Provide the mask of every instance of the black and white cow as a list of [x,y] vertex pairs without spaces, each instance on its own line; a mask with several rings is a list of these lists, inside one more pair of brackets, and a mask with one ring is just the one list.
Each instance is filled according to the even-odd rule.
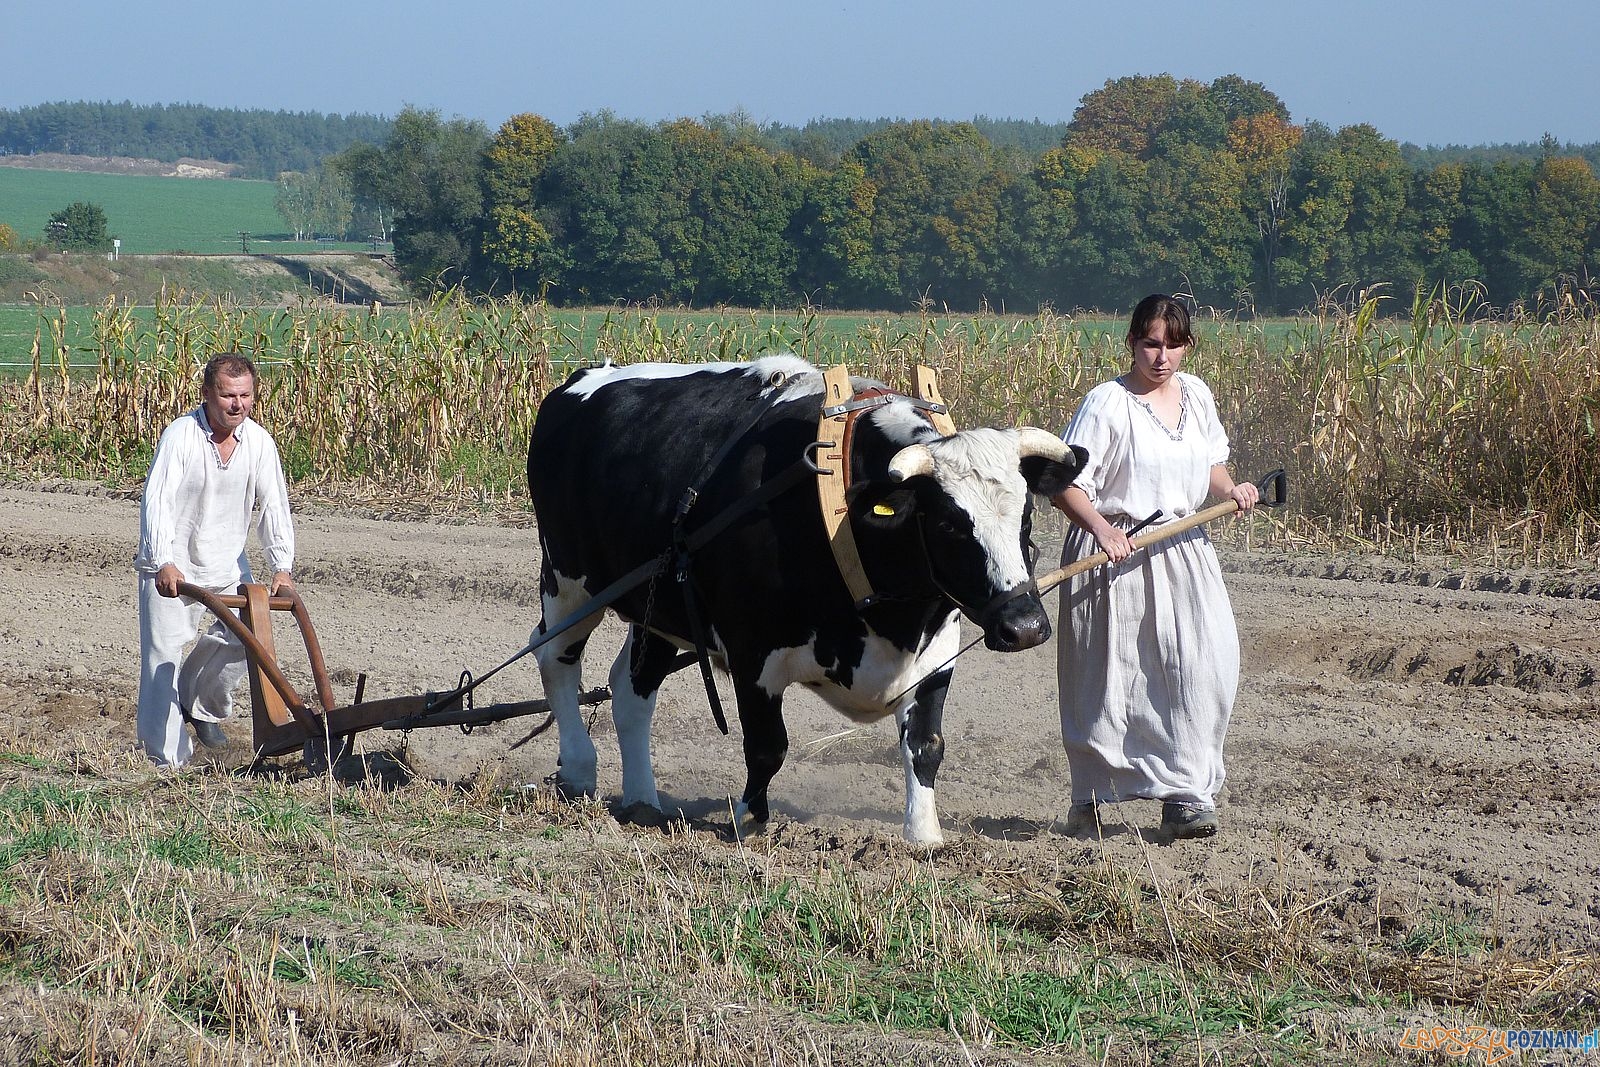
[[[1042,429],[972,429],[943,438],[903,396],[858,416],[853,433],[848,519],[878,601],[858,611],[834,562],[812,475],[739,518],[695,554],[689,573],[712,658],[731,675],[749,777],[735,817],[767,821],[769,782],[785,760],[788,742],[781,701],[789,684],[804,684],[857,722],[896,715],[907,790],[903,835],[922,846],[942,842],[932,789],[944,752],[941,718],[963,612],[983,628],[989,648],[1014,652],[1049,639],[1050,623],[1031,580],[1027,542],[1033,493],[1052,494],[1070,483],[1085,458]],[[578,372],[543,401],[532,433],[527,472],[543,550],[540,635],[569,617],[615,580],[669,548],[683,492],[714,468],[681,525],[693,531],[796,463],[816,439],[823,392],[822,374],[798,358],[786,355],[733,364],[603,366]],[[613,713],[621,753],[624,803],[659,807],[649,741],[657,689],[692,639],[682,588],[671,571],[630,591],[612,606],[632,625],[609,675]],[[595,794],[596,752],[578,709],[581,657],[599,612],[536,649],[538,665],[559,729],[559,786],[570,794]]]

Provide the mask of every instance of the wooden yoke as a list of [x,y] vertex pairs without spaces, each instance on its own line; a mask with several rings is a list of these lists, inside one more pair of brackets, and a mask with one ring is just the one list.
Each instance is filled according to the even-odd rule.
[[[818,497],[825,528],[837,567],[858,610],[870,605],[876,593],[865,573],[848,517],[847,492],[850,482],[850,460],[848,443],[851,424],[859,412],[852,410],[839,410],[855,397],[847,365],[835,365],[824,371],[824,393],[816,438],[822,445],[819,455]],[[936,372],[930,367],[917,365],[913,374],[915,396],[944,408],[945,404],[938,388]],[[950,436],[956,432],[953,421],[945,410],[925,410],[921,412],[941,435]]]
[[[939,390],[936,373],[933,368],[920,364],[915,367],[913,374],[913,386],[916,396],[947,409],[947,405]],[[952,436],[957,432],[953,420],[947,410],[925,411],[935,429],[943,436]]]
[[854,413],[844,411],[829,417],[826,409],[847,403],[854,394],[848,367],[841,364],[829,367],[824,374],[823,412],[818,424],[818,439],[821,444],[818,483],[819,503],[824,524],[837,566],[858,609],[872,600],[873,589],[865,574],[848,517],[846,494],[849,477],[849,458],[845,452],[846,429]]

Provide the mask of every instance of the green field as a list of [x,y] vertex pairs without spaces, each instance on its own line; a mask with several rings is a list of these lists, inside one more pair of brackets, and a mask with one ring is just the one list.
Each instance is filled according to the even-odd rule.
[[[123,254],[147,254],[168,252],[229,253],[241,251],[240,230],[251,234],[250,251],[283,251],[324,246],[286,241],[285,223],[274,207],[275,183],[265,181],[181,178],[52,171],[0,166],[0,222],[11,226],[22,240],[42,240],[49,216],[77,200],[97,204],[106,212],[109,234],[120,239]],[[361,249],[371,246],[359,244],[335,244],[327,247]]]
[[[992,316],[930,316],[847,313],[810,316],[800,312],[727,311],[711,312],[591,308],[547,311],[557,334],[552,357],[582,363],[604,355],[608,336],[614,345],[626,336],[629,348],[656,338],[663,343],[698,336],[707,348],[729,359],[742,359],[772,351],[806,352],[824,363],[847,358],[849,350],[868,339],[878,339],[887,347],[926,336],[944,335],[958,326],[975,333],[1005,332],[1026,339],[1036,324],[1027,318]],[[60,309],[0,303],[0,377],[25,373],[30,364],[34,337],[39,335],[42,359],[53,365],[57,357],[51,330]],[[99,365],[94,338],[95,307],[68,306],[65,340],[69,365],[87,369]],[[1077,320],[1085,349],[1101,344],[1123,328],[1121,321],[1087,318]],[[296,321],[294,316],[278,316],[263,310],[262,320],[275,320],[267,332],[280,334],[279,353]],[[406,309],[384,310],[384,322],[400,329],[406,319]],[[133,307],[133,317],[148,325],[156,319],[155,308]],[[498,312],[485,309],[482,315],[508,315],[503,307]]]
[[[728,359],[741,359],[771,351],[796,351],[823,362],[847,359],[850,349],[874,339],[890,349],[902,341],[946,335],[956,326],[968,333],[1005,335],[1008,349],[1025,342],[1041,324],[1036,317],[984,315],[970,316],[930,316],[859,313],[808,314],[801,312],[656,310],[589,308],[585,309],[546,309],[559,338],[553,346],[555,357],[583,363],[603,354],[602,338],[627,336],[631,343],[657,338],[667,340],[696,337]],[[49,362],[56,358],[49,324],[60,312],[31,305],[0,304],[0,377],[31,365],[31,350],[36,331],[40,331],[42,357]],[[93,329],[97,307],[67,307],[66,344],[69,364],[84,368],[97,366]],[[1242,326],[1203,322],[1197,325],[1202,340],[1229,341],[1242,332],[1258,331],[1265,345],[1282,348],[1295,328],[1295,320],[1274,320]],[[1108,345],[1119,351],[1124,320],[1085,316],[1073,319],[1085,351]],[[400,329],[408,312],[402,308],[386,308],[383,321]],[[146,323],[155,320],[154,308],[135,307],[132,316]],[[294,325],[295,317],[277,317],[276,329],[285,333]],[[504,317],[510,312],[484,309],[479,315]]]

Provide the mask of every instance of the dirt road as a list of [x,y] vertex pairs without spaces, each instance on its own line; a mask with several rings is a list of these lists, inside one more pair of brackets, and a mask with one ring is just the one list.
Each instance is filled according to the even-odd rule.
[[[1055,707],[1053,647],[1006,657],[976,649],[959,666],[946,713],[948,754],[938,793],[952,863],[1075,866],[1105,858],[1153,874],[1179,893],[1193,887],[1286,886],[1329,898],[1342,922],[1396,939],[1483,938],[1527,952],[1600,948],[1600,571],[1489,573],[1368,560],[1223,553],[1244,645],[1244,676],[1229,743],[1222,832],[1214,841],[1166,845],[1146,840],[1159,817],[1153,802],[1122,804],[1100,843],[1064,837],[1055,829],[1069,795]],[[312,505],[299,514],[299,575],[341,700],[350,700],[357,671],[369,673],[368,698],[449,688],[463,667],[482,672],[522,646],[537,616],[537,536],[528,526],[395,522]],[[132,725],[138,644],[131,567],[138,522],[137,498],[81,486],[0,488],[0,747],[62,756],[110,748],[137,760]],[[896,850],[903,793],[892,722],[858,729],[804,692],[789,693],[791,757],[773,785],[773,847],[851,855],[861,864]],[[697,820],[717,821],[744,781],[737,739],[718,734],[692,670],[668,680],[657,718],[657,769],[664,802]],[[495,772],[509,782],[539,781],[555,769],[553,734],[513,749],[532,722],[520,719],[463,735],[454,729],[361,734],[363,746],[392,748],[421,776],[455,780]],[[492,681],[479,702],[538,696],[537,671],[523,662]],[[601,790],[619,789],[619,768],[605,708],[592,725],[601,747]],[[620,630],[613,621],[596,637],[588,682],[603,685],[606,660]],[[237,725],[223,761],[247,763],[247,729]],[[290,673],[309,689],[302,667],[286,655]]]

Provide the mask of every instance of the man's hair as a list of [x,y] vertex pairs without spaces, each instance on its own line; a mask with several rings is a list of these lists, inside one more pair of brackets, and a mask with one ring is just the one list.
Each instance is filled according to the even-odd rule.
[[1194,341],[1189,308],[1185,297],[1162,294],[1152,294],[1141,301],[1133,312],[1126,340],[1131,347],[1135,342],[1147,336],[1155,321],[1159,318],[1165,322],[1167,343],[1171,345],[1190,345]]
[[253,386],[257,383],[257,373],[253,362],[242,353],[231,352],[215,355],[209,360],[204,369],[202,384],[205,389],[214,389],[218,376],[226,376],[231,378],[249,375]]

